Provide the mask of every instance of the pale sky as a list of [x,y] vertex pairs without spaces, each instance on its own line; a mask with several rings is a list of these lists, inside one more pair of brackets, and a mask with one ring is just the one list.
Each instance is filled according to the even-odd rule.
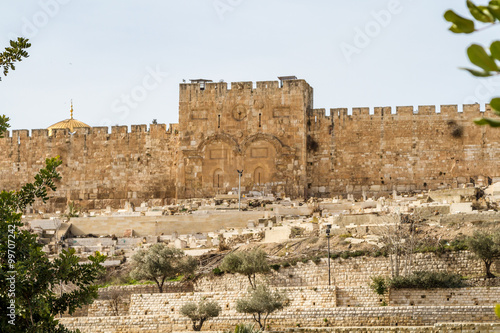
[[2,0],[0,15],[0,47],[4,49],[10,39],[20,36],[31,38],[30,57],[17,65],[16,69],[0,81],[0,113],[10,117],[12,129],[39,129],[69,117],[70,99],[74,104],[75,118],[92,126],[113,125],[149,124],[154,118],[160,123],[178,123],[178,88],[183,79],[204,78],[229,82],[277,80],[277,76],[294,75],[307,81],[314,89],[314,108],[361,107],[480,103],[484,105],[500,88],[500,79],[477,79],[457,67],[470,66],[466,56],[466,47],[475,41],[486,46],[499,35],[496,27],[470,35],[456,35],[448,31],[449,23],[443,19],[443,13],[450,8],[466,15],[465,1],[447,0],[230,0],[134,0]]

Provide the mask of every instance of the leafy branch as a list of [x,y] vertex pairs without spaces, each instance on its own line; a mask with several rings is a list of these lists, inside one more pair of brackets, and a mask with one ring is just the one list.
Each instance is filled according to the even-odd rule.
[[[452,10],[445,11],[444,17],[447,21],[453,23],[449,30],[458,34],[462,33],[467,34],[481,31],[500,24],[500,0],[491,0],[487,6],[477,6],[472,1],[468,0],[466,2],[469,11],[473,19],[466,18],[457,14]],[[476,44],[470,45],[467,49],[467,54],[470,62],[479,68],[460,68],[477,77],[490,77],[500,74],[500,68],[497,61],[500,61],[500,41],[494,41],[489,47],[489,52],[483,46]],[[500,127],[500,120],[492,118],[486,118],[484,117],[473,120],[477,125],[488,125],[492,127]],[[496,115],[500,116],[500,98],[493,98],[490,103],[491,108]],[[475,20],[485,25],[477,29]]]
[[[15,66],[14,63],[20,61],[24,58],[29,57],[28,53],[26,49],[32,46],[31,45],[26,38],[19,37],[16,41],[10,40],[10,47],[6,47],[4,52],[0,53],[0,65],[3,69],[3,75],[7,77],[9,70],[15,70]],[[1,76],[0,79],[1,82]]]

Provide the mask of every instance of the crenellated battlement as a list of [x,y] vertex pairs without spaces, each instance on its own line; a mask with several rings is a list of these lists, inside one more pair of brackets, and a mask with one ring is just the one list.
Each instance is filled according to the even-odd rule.
[[258,92],[269,91],[284,90],[286,91],[298,87],[309,86],[305,80],[301,79],[296,80],[274,81],[256,81],[255,83],[251,81],[243,81],[227,83],[228,82],[218,82],[196,83],[180,83],[180,89],[181,93],[187,91],[201,91],[211,93],[219,92],[242,91],[247,91]]
[[73,136],[91,136],[114,135],[121,134],[119,135],[138,134],[136,133],[150,135],[150,134],[161,135],[170,135],[176,132],[178,128],[178,124],[169,124],[168,130],[166,124],[152,124],[148,125],[145,124],[141,125],[131,125],[130,130],[128,126],[112,126],[110,132],[108,127],[102,126],[104,127],[79,128],[75,128],[74,132],[70,133],[68,129],[53,129],[50,137],[48,129],[35,129],[31,130],[31,136],[30,134],[30,130],[24,129],[8,131],[4,132],[4,138],[19,138],[24,139],[37,138],[45,138],[50,139]]
[[374,107],[373,109],[366,107],[355,107],[350,109],[346,108],[334,108],[330,109],[330,116],[337,118],[344,118],[348,117],[352,119],[356,118],[371,117],[380,117],[389,116],[393,117],[404,116],[430,116],[434,115],[438,117],[441,116],[456,116],[473,117],[490,116],[494,114],[491,110],[489,104],[485,104],[483,111],[479,104],[466,104],[462,106],[462,111],[459,110],[457,105],[440,105],[439,108],[433,105],[420,105],[416,108],[412,106],[396,106],[396,110],[393,114],[391,106],[379,107]]

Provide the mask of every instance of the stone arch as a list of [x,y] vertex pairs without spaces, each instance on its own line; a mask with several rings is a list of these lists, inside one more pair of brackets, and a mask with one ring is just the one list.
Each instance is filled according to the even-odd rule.
[[255,185],[259,186],[265,184],[267,181],[267,176],[265,170],[261,166],[257,166],[254,170],[253,175],[253,181]]
[[245,155],[246,151],[251,144],[257,141],[264,141],[268,142],[273,145],[276,150],[278,154],[282,154],[284,152],[289,150],[290,148],[282,143],[278,138],[273,135],[261,133],[260,133],[253,135],[246,138],[241,144],[241,150],[243,155]]
[[207,146],[213,143],[219,142],[223,142],[227,144],[232,148],[235,153],[239,153],[241,152],[240,147],[236,139],[232,136],[228,134],[223,133],[219,133],[210,136],[206,138],[198,145],[197,150],[200,153],[204,151]]

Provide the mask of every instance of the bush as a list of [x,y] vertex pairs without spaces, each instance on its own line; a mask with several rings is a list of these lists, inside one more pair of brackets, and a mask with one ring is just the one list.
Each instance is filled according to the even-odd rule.
[[388,289],[387,286],[386,278],[382,276],[374,276],[370,277],[373,282],[369,285],[372,290],[379,295],[383,295],[387,290]]
[[321,262],[321,258],[316,256],[317,257],[314,257],[311,259],[313,262],[314,263],[317,265]]
[[270,268],[276,271],[278,271],[280,269],[281,265],[279,264],[274,264],[270,265]]
[[421,289],[444,288],[459,288],[464,286],[464,284],[461,276],[457,274],[445,272],[417,271],[407,276],[399,276],[389,279],[388,284],[389,288],[400,289],[406,288]]
[[[238,324],[240,325],[236,325],[234,332],[235,333],[259,333],[262,331],[254,326],[256,325],[244,324]],[[224,333],[232,333],[231,331],[227,331]]]
[[219,276],[224,274],[224,273],[219,267],[215,267],[212,271],[214,275]]

